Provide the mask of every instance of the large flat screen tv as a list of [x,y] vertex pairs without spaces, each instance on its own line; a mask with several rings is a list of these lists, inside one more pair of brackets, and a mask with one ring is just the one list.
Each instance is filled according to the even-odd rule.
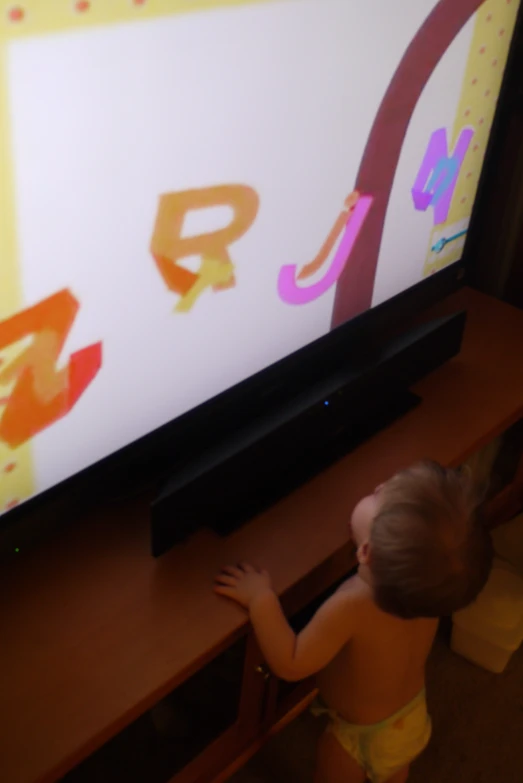
[[5,525],[15,510],[123,449],[188,417],[252,379],[264,379],[266,368],[279,366],[283,378],[287,359],[372,310],[462,261],[519,12],[518,0],[91,0],[23,0],[11,3],[0,20],[1,54],[0,67],[0,511]]

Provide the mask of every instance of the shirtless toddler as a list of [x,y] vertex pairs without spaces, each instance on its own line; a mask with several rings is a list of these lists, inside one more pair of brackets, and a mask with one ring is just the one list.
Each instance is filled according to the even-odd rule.
[[404,783],[408,777],[410,763],[426,748],[432,731],[425,698],[425,666],[436,632],[439,619],[465,607],[475,599],[488,579],[493,557],[491,540],[477,518],[475,497],[470,481],[463,474],[426,461],[401,472],[359,502],[352,515],[349,531],[357,549],[358,569],[319,610],[305,629],[297,636],[289,626],[266,571],[260,571],[245,563],[224,569],[217,579],[216,592],[247,608],[261,649],[272,672],[281,679],[294,682],[316,674],[320,700],[314,711],[329,714],[329,726],[319,742],[315,783]]

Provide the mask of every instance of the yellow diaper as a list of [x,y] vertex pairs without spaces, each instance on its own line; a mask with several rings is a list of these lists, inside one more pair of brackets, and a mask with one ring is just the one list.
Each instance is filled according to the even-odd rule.
[[372,783],[385,783],[395,774],[408,765],[425,749],[429,742],[432,730],[431,721],[427,711],[425,690],[423,690],[410,704],[385,721],[371,726],[362,726],[352,725],[343,720],[337,713],[320,705],[315,705],[312,710],[315,715],[328,714],[331,720],[329,729],[341,745],[364,770]]

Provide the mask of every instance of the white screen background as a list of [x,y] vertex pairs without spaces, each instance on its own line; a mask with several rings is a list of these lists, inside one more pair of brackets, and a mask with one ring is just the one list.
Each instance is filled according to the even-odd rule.
[[[367,139],[381,100],[410,41],[435,5],[437,0],[291,1],[224,9],[12,42],[8,51],[19,242],[25,307],[69,287],[82,305],[63,352],[64,363],[73,351],[103,340],[103,369],[69,415],[33,439],[38,489],[44,490],[328,332],[336,289],[303,308],[286,305],[278,297],[276,284],[282,264],[305,264],[315,256],[354,184]],[[226,292],[203,294],[190,314],[174,314],[177,297],[168,291],[148,251],[160,193],[238,182],[257,189],[261,208],[252,229],[232,248],[238,287]],[[373,301],[378,303],[421,280],[433,215],[413,212],[410,191],[431,132],[454,121],[472,30],[468,24],[440,64],[418,106],[404,146],[387,218]],[[220,212],[192,215],[185,233],[216,229],[225,222]]]

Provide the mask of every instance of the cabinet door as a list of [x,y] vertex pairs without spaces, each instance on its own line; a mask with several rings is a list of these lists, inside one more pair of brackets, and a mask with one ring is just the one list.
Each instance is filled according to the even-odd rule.
[[305,710],[308,703],[312,702],[316,691],[316,687],[314,678],[310,678],[298,683],[287,683],[275,677],[271,677],[269,690],[266,701],[266,706],[264,718],[264,726],[266,730],[277,724],[287,715],[292,712],[301,704]]
[[250,634],[246,639],[242,683],[237,720],[233,726],[214,742],[197,758],[172,779],[171,783],[208,783],[233,764],[248,751],[260,738],[270,684],[270,676],[264,664],[262,655],[254,635]]
[[239,727],[242,738],[248,741],[252,741],[258,737],[265,718],[267,707],[267,702],[270,694],[273,678],[269,671],[255,637],[252,632],[248,638],[245,659],[245,666],[239,714]]

